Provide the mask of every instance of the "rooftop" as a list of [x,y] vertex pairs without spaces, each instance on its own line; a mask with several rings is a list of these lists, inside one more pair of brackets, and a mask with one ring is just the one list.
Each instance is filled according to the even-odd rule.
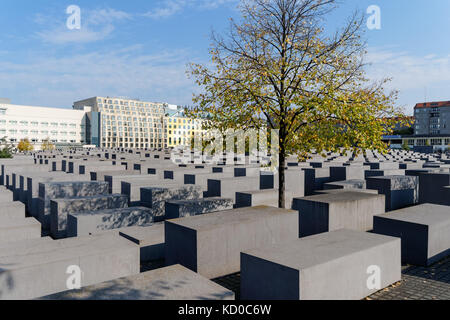
[[439,101],[441,102],[436,102],[420,103],[416,104],[415,109],[418,108],[425,108],[442,107],[450,107],[450,101]]

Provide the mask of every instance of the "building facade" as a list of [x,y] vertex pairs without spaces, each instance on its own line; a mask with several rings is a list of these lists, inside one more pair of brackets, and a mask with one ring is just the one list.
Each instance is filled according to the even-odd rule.
[[418,103],[414,109],[414,115],[413,134],[403,134],[395,136],[388,136],[384,137],[384,141],[389,144],[391,148],[401,148],[407,145],[411,150],[415,149],[418,150],[445,151],[450,150],[450,101],[439,101],[441,102]]
[[203,120],[190,119],[185,116],[183,108],[165,103],[146,102],[135,99],[100,97],[94,97],[73,103],[73,109],[55,108],[14,105],[7,99],[0,100],[0,138],[4,138],[15,147],[21,139],[29,139],[35,150],[39,150],[42,142],[48,140],[61,147],[86,145],[107,148],[161,149],[185,145],[189,145],[195,134],[201,132]]
[[104,97],[95,97],[79,101],[73,103],[73,108],[80,111],[86,107],[91,107],[91,112],[88,116],[89,128],[91,129],[86,133],[87,139],[87,143],[101,147],[110,148],[119,147],[143,149],[146,148],[154,149],[167,148],[169,143],[166,135],[167,124],[166,111],[168,104],[164,103],[146,102],[135,99]]
[[168,108],[167,113],[167,144],[169,148],[180,146],[190,146],[193,140],[196,135],[204,133],[203,126],[203,122],[206,120],[198,119],[192,119],[185,116],[184,109],[180,107],[174,108]]
[[415,106],[414,110],[415,120],[415,135],[420,136],[450,136],[450,101],[441,101],[443,102],[420,103]]
[[0,101],[0,138],[6,138],[7,142],[16,145],[20,140],[28,138],[36,150],[39,150],[41,143],[45,140],[49,140],[56,145],[63,144],[81,145],[85,144],[86,120],[86,114],[90,112],[89,108],[78,110],[67,109],[17,105],[2,103]]

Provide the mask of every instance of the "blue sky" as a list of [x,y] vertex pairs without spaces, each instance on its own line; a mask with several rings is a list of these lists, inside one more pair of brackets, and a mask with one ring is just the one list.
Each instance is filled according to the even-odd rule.
[[[0,8],[0,97],[7,97],[17,104],[37,105],[57,107],[70,107],[73,101],[97,95],[124,96],[183,105],[190,104],[192,95],[198,88],[186,75],[186,65],[190,62],[208,63],[209,36],[212,29],[219,31],[226,29],[230,17],[239,17],[238,0],[112,0],[108,1],[86,0],[55,1],[1,0]],[[381,9],[381,30],[366,30],[369,51],[366,60],[371,64],[367,69],[368,76],[374,80],[386,77],[394,78],[388,88],[401,90],[398,102],[410,114],[415,103],[424,101],[426,93],[427,100],[450,100],[450,0],[343,0],[341,6],[327,19],[327,25],[331,28],[339,27],[356,7],[363,12],[371,5],[378,5]],[[66,8],[70,5],[78,5],[81,9],[81,30],[68,30],[66,26]]]

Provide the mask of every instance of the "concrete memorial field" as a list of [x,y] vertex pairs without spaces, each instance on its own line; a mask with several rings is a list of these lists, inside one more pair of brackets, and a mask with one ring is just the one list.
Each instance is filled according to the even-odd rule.
[[288,157],[285,173],[285,208],[278,208],[279,174],[271,171],[261,162],[268,157],[251,158],[247,156],[224,154],[214,158],[178,157],[170,150],[103,149],[99,148],[31,152],[0,161],[0,299],[91,300],[309,300],[426,299],[431,291],[437,298],[448,299],[450,270],[450,178],[448,158],[442,154],[429,154],[392,150],[385,154],[369,151],[356,158],[350,153],[329,152],[324,156],[312,153],[306,161],[299,162],[295,156]]

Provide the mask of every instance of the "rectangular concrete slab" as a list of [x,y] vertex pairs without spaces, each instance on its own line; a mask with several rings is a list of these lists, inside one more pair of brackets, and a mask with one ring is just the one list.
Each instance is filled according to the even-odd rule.
[[12,255],[2,256],[0,251],[0,296],[1,300],[33,299],[67,290],[67,282],[71,274],[67,273],[69,267],[78,266],[81,271],[81,287],[87,286],[139,273],[140,268],[139,249],[136,245],[120,236],[111,234],[107,235],[74,238],[47,242],[37,241],[35,245],[16,250]]
[[403,262],[412,264],[425,266],[430,265],[446,256],[450,253],[450,207],[431,204],[424,204],[395,211],[374,217],[374,232],[380,234],[398,237],[402,239],[402,258]]
[[153,223],[153,213],[151,209],[142,207],[132,207],[128,208],[119,208],[94,211],[70,213],[67,216],[67,236],[69,237],[86,236],[103,231],[129,227],[132,226],[145,226]]
[[320,233],[332,231],[344,228],[353,230],[366,231],[372,230],[373,226],[373,216],[384,213],[385,201],[384,195],[374,194],[344,190],[339,192],[331,193],[327,193],[301,198],[295,198],[293,202],[293,209],[298,211],[299,215],[299,237],[304,237]]
[[234,293],[180,265],[174,265],[167,267],[154,270],[143,273],[114,280],[91,286],[78,290],[68,291],[42,298],[48,300],[234,300]]
[[292,240],[298,238],[298,213],[290,210],[262,206],[230,210],[165,221],[165,249],[166,265],[180,264],[208,278],[214,278],[234,273],[240,271],[240,259],[239,255],[241,251],[265,245]]
[[[347,300],[362,299],[388,286],[401,280],[401,262],[400,239],[351,230],[341,230],[316,235],[286,243],[260,247],[256,249],[243,251],[241,255],[241,299],[248,300]],[[371,275],[380,276],[380,287],[372,286]]]

